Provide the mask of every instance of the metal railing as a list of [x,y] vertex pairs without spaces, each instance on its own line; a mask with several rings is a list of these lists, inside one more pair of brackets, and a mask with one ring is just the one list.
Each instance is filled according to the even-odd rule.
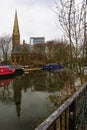
[[63,104],[52,114],[43,122],[42,123],[42,124],[38,126],[35,130],[87,130],[87,83],[86,83],[82,86],[81,86],[79,90],[70,98],[63,103],[65,104]]

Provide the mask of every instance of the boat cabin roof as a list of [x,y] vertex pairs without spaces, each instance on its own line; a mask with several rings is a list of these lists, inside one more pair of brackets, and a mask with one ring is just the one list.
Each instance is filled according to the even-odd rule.
[[8,68],[8,66],[0,66],[0,68]]

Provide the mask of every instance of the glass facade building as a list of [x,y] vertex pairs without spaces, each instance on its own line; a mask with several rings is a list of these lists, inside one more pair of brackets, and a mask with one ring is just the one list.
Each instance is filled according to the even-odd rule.
[[45,43],[45,38],[43,37],[30,37],[30,44],[32,45],[40,43]]

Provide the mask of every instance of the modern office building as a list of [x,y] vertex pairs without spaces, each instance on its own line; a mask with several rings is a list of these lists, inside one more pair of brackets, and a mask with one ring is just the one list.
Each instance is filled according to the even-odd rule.
[[43,37],[30,37],[30,44],[32,45],[40,43],[45,43],[45,38]]

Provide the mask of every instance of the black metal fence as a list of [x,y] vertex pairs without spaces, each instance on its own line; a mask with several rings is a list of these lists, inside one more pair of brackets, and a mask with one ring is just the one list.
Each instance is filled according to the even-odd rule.
[[66,101],[52,114],[43,122],[41,122],[43,123],[39,126],[34,130],[87,130],[87,83],[85,83],[73,96]]

